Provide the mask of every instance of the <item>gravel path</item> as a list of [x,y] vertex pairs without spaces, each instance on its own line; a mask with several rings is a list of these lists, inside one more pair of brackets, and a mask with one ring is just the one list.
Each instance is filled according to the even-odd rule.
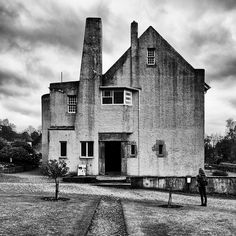
[[125,236],[127,235],[126,230],[125,223],[122,206],[120,200],[116,198],[106,197],[102,197],[92,220],[87,236],[108,236],[112,235],[121,236]]

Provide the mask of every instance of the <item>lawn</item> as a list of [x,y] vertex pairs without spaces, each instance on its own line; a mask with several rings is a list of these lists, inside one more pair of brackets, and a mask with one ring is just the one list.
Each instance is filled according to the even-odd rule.
[[166,236],[164,235],[173,236],[177,235],[180,236],[192,235],[196,236],[203,235],[212,235],[217,236],[236,235],[236,213],[235,209],[231,211],[229,210],[224,210],[212,207],[205,207],[190,205],[185,205],[181,208],[171,208],[173,209],[159,207],[160,204],[153,202],[140,202],[122,201],[126,221],[128,234],[133,236],[152,235],[159,236],[157,235]]
[[14,236],[25,235],[83,235],[87,228],[88,227],[97,204],[98,198],[90,196],[79,195],[70,195],[70,201],[60,201],[56,202],[46,201],[41,199],[43,195],[13,195],[9,196],[5,195],[0,195],[1,200],[0,205],[1,212],[0,217],[1,226],[0,227],[0,235],[10,235]]

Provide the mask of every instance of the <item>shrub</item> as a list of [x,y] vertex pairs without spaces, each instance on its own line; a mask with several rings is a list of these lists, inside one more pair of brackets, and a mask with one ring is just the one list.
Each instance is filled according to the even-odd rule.
[[0,137],[0,150],[5,147],[8,146],[7,140],[5,140],[5,139]]
[[5,162],[10,162],[10,159],[12,159],[12,162],[16,164],[29,165],[38,165],[39,162],[41,157],[41,154],[33,153],[29,153],[25,148],[21,147],[16,147],[6,146],[0,150],[0,161]]
[[12,143],[12,147],[21,147],[25,149],[29,154],[35,154],[35,152],[33,148],[28,143],[20,141],[16,141]]
[[213,171],[212,175],[215,176],[228,176],[228,173],[224,171],[218,170],[214,171]]

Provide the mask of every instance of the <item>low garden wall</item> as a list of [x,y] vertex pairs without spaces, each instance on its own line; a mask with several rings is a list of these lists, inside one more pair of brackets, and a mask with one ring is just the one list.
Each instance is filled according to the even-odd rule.
[[[172,182],[173,184],[173,191],[178,191],[194,193],[198,192],[198,188],[195,186],[197,185],[196,181],[196,177],[191,177],[191,182],[187,184],[187,178],[186,176],[182,177],[163,177],[143,176],[134,176],[130,178],[131,182],[131,187],[134,188],[147,188],[151,189],[168,190],[171,185]],[[219,177],[215,176],[213,177],[207,177],[208,181],[207,192],[210,193],[225,194],[236,195],[236,177]]]
[[14,167],[4,168],[0,169],[0,173],[12,173],[23,172],[24,171],[24,167],[22,166],[16,166]]

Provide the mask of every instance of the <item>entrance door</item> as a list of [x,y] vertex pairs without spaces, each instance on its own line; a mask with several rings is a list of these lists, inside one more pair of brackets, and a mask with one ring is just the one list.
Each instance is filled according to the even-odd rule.
[[121,142],[117,141],[107,141],[109,142],[105,142],[105,170],[106,174],[116,174],[120,175],[121,173]]

